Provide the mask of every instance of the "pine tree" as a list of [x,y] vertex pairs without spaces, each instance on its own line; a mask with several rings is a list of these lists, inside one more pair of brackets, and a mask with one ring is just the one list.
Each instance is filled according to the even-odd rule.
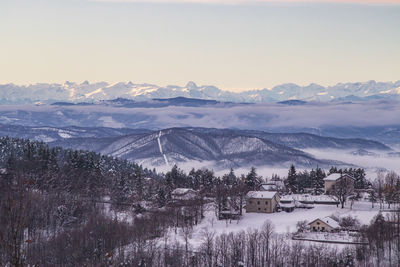
[[143,197],[143,181],[142,172],[140,167],[136,167],[134,172],[135,180],[135,189],[138,199],[142,199]]
[[233,185],[237,182],[237,178],[235,174],[234,173],[233,169],[231,168],[229,173],[224,175],[223,178],[224,184],[227,185]]
[[305,171],[299,173],[297,176],[297,192],[302,193],[303,193],[305,188],[307,188],[311,187],[312,183],[311,182],[310,175],[307,170],[303,170]]
[[176,166],[178,165],[174,165],[171,171],[167,172],[165,176],[167,182],[172,189],[178,187],[185,187],[187,183],[186,175]]
[[202,186],[205,188],[211,188],[214,184],[214,179],[215,179],[213,171],[211,171],[207,169],[202,169],[204,170],[199,170],[200,177]]
[[296,170],[294,165],[292,164],[290,167],[288,174],[287,181],[286,179],[287,187],[291,193],[296,193],[298,192],[297,175]]
[[166,195],[165,191],[163,187],[159,187],[157,194],[157,202],[159,206],[160,207],[161,207],[165,206],[166,202]]
[[252,167],[250,171],[245,178],[245,184],[248,188],[250,190],[256,190],[257,188],[261,183],[260,179],[257,177],[256,168]]
[[329,171],[329,174],[338,173],[339,172],[337,168],[337,167],[332,166]]
[[317,167],[315,171],[315,175],[313,180],[312,178],[313,183],[314,193],[318,195],[323,193],[324,191],[324,178],[326,178],[326,174],[325,173],[321,168]]

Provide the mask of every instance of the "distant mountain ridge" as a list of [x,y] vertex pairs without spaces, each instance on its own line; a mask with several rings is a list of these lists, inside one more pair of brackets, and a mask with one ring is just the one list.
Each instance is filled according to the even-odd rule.
[[27,85],[4,84],[0,86],[0,104],[7,104],[42,103],[65,102],[86,102],[91,103],[96,101],[123,98],[138,101],[142,101],[152,99],[161,99],[181,97],[227,102],[244,103],[277,102],[291,100],[314,101],[331,101],[356,100],[361,101],[375,99],[400,99],[400,80],[395,82],[378,82],[374,81],[351,83],[339,83],[333,86],[329,86],[325,87],[314,83],[306,86],[301,86],[291,83],[279,85],[269,89],[254,90],[250,90],[242,92],[233,92],[220,89],[214,86],[199,86],[192,82],[187,83],[185,86],[175,86],[171,85],[163,87],[151,84],[137,84],[130,82],[122,82],[111,84],[104,82],[90,83],[86,81],[80,84],[71,82],[66,82],[62,84],[55,84],[43,83]]
[[[191,127],[182,128],[176,127],[177,128],[164,129],[160,131],[167,131],[171,133],[177,133],[188,132],[202,135],[235,136],[242,136],[260,138],[266,141],[285,146],[297,149],[319,148],[328,149],[357,149],[359,150],[364,149],[386,151],[391,151],[390,147],[376,141],[359,138],[337,138],[305,133],[274,133],[262,131],[250,130],[226,129]],[[71,140],[80,140],[81,143],[80,148],[85,149],[86,144],[97,140],[100,145],[110,143],[117,139],[135,135],[139,136],[160,133],[158,130],[120,128],[98,127],[79,127],[75,126],[63,127],[51,127],[29,126],[0,124],[0,136],[6,136],[18,138],[35,140],[50,143],[54,142],[67,143]],[[87,139],[89,142],[82,141]]]
[[344,150],[351,149],[364,149],[387,151],[392,150],[388,146],[376,141],[357,138],[339,138],[323,136],[307,133],[272,133],[263,131],[245,130],[214,129],[204,128],[191,128],[196,131],[207,133],[218,132],[218,133],[225,132],[234,132],[243,135],[257,137],[275,143],[298,149],[318,148],[319,149],[340,149]]
[[150,166],[156,166],[178,164],[192,161],[205,162],[215,162],[215,166],[219,168],[259,166],[287,165],[293,163],[299,166],[312,167],[312,166],[345,165],[345,163],[318,159],[301,150],[305,149],[329,149],[361,151],[365,150],[380,151],[384,153],[393,153],[389,147],[376,141],[361,139],[346,139],[327,137],[303,133],[271,133],[262,131],[206,128],[172,128],[160,130],[132,129],[122,128],[118,129],[103,127],[35,127],[12,125],[0,125],[0,136],[7,136],[42,141],[54,146],[60,146],[64,148],[93,151],[133,161]]
[[139,101],[124,98],[120,98],[108,100],[102,100],[91,102],[80,102],[76,103],[70,102],[55,102],[50,105],[55,106],[88,106],[92,105],[105,106],[117,107],[134,108],[158,108],[172,106],[196,107],[205,106],[210,106],[219,105],[224,106],[228,105],[233,104],[237,105],[237,103],[227,102],[222,102],[214,100],[199,99],[195,98],[179,97],[172,98],[157,98]]
[[147,133],[130,135],[112,138],[89,138],[67,139],[56,141],[49,144],[70,148],[81,149],[91,149],[100,153],[134,161],[140,164],[153,166],[170,165],[194,161],[203,162],[214,162],[218,168],[257,166],[270,166],[294,163],[299,166],[327,166],[331,164],[344,164],[337,162],[317,159],[303,151],[279,144],[254,136],[249,136],[233,131],[215,131],[209,132],[192,129],[178,128],[172,128],[159,131],[154,131]]

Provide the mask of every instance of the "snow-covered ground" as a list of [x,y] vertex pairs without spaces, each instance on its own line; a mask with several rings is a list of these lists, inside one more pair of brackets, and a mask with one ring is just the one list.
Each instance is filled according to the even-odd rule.
[[[347,206],[343,209],[334,205],[317,205],[312,209],[295,209],[292,213],[282,212],[269,214],[259,213],[244,213],[243,218],[238,221],[217,221],[213,208],[210,206],[206,212],[205,217],[200,224],[194,227],[189,242],[192,247],[195,248],[201,243],[203,231],[206,230],[213,232],[217,235],[224,233],[237,232],[250,229],[260,229],[267,220],[271,221],[275,228],[276,232],[281,234],[297,232],[296,225],[298,221],[306,220],[310,222],[315,219],[333,215],[339,217],[345,217],[350,215],[357,218],[362,224],[369,224],[374,217],[379,213],[379,206],[375,204],[374,208],[371,207],[371,203],[363,201],[355,202],[351,210],[348,202]],[[176,235],[172,230],[170,233],[170,240],[176,240],[183,243],[183,238],[179,230]]]
[[117,211],[112,209],[110,200],[111,201],[109,196],[104,196],[102,200],[103,202],[103,211],[105,215],[109,217],[114,219],[115,217],[118,221],[123,222],[132,223],[133,221],[133,213],[129,211]]
[[351,233],[346,231],[342,231],[342,232],[333,233],[323,232],[311,232],[305,233],[298,235],[296,235],[296,238],[300,239],[324,241],[329,242],[346,243],[350,243],[354,242],[358,243],[362,241],[363,240],[357,240],[357,237],[360,237],[360,235],[356,233]]

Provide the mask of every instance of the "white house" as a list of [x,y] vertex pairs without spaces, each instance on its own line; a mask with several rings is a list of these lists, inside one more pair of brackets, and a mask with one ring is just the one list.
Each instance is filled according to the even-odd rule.
[[249,191],[246,196],[246,212],[269,213],[275,212],[280,199],[279,195],[277,192],[269,191]]
[[319,218],[309,223],[309,225],[312,231],[320,231],[325,232],[323,231],[330,232],[339,229],[340,227],[339,223],[334,219],[328,216],[321,219],[322,218]]

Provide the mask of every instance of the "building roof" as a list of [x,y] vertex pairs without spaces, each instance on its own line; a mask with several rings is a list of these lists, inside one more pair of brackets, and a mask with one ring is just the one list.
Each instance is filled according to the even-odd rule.
[[328,217],[321,218],[323,219],[319,218],[309,223],[310,224],[311,224],[316,221],[319,220],[323,221],[325,223],[331,227],[334,228],[340,228],[340,226],[338,222],[334,219],[332,217],[326,216]]
[[171,193],[171,194],[176,195],[183,195],[189,193],[196,193],[196,191],[192,189],[188,188],[178,188],[174,189]]
[[274,184],[261,184],[260,186],[260,190],[269,191],[273,190],[274,191],[276,190],[277,186]]
[[278,193],[275,191],[249,191],[246,196],[248,197],[246,198],[254,198],[267,199],[271,199]]
[[352,179],[354,179],[353,177],[347,174],[335,173],[333,173],[329,175],[325,178],[324,177],[324,181],[336,181],[342,177],[346,176]]

